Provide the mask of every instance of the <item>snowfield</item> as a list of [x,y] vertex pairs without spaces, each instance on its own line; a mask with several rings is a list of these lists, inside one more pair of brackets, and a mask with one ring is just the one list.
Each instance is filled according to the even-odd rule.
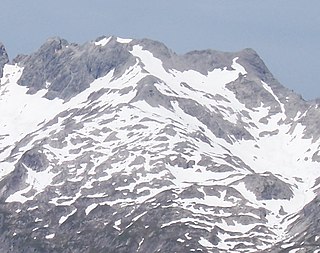
[[[105,37],[91,45],[105,51],[113,43],[120,43],[134,60],[121,72],[115,68],[90,83],[89,87],[65,101],[61,98],[47,99],[46,94],[51,88],[51,83],[48,79],[41,90],[31,94],[28,87],[19,85],[19,80],[26,69],[20,65],[5,64],[0,84],[0,179],[7,184],[1,188],[3,202],[14,215],[26,217],[32,216],[33,223],[28,224],[39,237],[53,243],[66,234],[79,236],[88,232],[79,221],[87,222],[99,230],[119,238],[126,233],[145,236],[136,238],[137,245],[133,246],[127,241],[127,247],[137,247],[126,252],[148,252],[154,231],[168,231],[177,250],[182,249],[186,252],[256,252],[281,247],[295,253],[297,244],[291,231],[293,224],[303,224],[301,210],[315,199],[319,188],[320,166],[317,156],[320,145],[319,136],[306,122],[312,122],[311,113],[319,113],[318,107],[313,105],[293,108],[290,103],[297,104],[295,96],[276,83],[260,80],[258,73],[251,73],[240,53],[229,57],[229,66],[213,68],[204,74],[191,68],[182,70],[174,67],[174,56],[171,67],[143,45],[132,39]],[[254,83],[255,95],[250,94],[246,83]],[[311,130],[315,132],[313,136],[308,135]],[[15,230],[14,236],[21,232]]]

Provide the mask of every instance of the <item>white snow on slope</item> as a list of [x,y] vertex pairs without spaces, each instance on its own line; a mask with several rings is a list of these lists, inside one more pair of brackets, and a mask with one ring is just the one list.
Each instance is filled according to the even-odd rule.
[[[50,101],[42,97],[45,93],[45,91],[41,91],[34,95],[27,95],[27,88],[16,84],[21,75],[23,70],[24,69],[16,65],[10,65],[6,64],[4,68],[4,74],[1,80],[0,93],[0,102],[1,114],[0,131],[4,138],[0,140],[0,146],[4,147],[7,145],[11,145],[23,138],[27,134],[32,132],[38,128],[36,127],[44,121],[44,120],[55,116],[62,108],[62,101],[56,100]],[[8,149],[8,151],[4,153],[0,153],[0,162],[9,153],[11,149]]]
[[205,247],[209,248],[213,248],[215,246],[213,244],[206,239],[202,237],[201,237],[199,241],[200,244]]
[[[153,54],[146,50],[144,50],[140,45],[134,45],[131,53],[138,58],[145,64],[144,69],[152,75],[158,77],[166,83],[170,84],[170,88],[174,90],[179,88],[181,83],[184,82],[191,86],[193,89],[214,95],[217,94],[235,97],[233,93],[225,88],[225,84],[226,84],[237,79],[240,74],[246,74],[246,71],[243,66],[242,66],[236,62],[238,58],[234,58],[232,66],[233,70],[227,70],[227,68],[222,69],[215,69],[207,74],[209,75],[204,75],[196,71],[192,70],[181,72],[173,69],[168,72],[164,69],[162,62],[157,58],[154,57]],[[184,90],[182,92],[177,91],[182,94]]]
[[85,209],[86,216],[87,215],[94,209],[99,205],[96,203],[94,203],[90,205]]
[[[124,191],[124,196],[135,191],[139,193],[150,189],[150,193],[137,199],[127,198],[90,204],[85,210],[86,216],[99,205],[131,205],[135,203],[141,203],[163,191],[176,188],[183,189],[193,184],[206,185],[214,184],[227,185],[241,179],[244,175],[252,172],[232,164],[234,171],[221,173],[208,170],[203,166],[197,165],[203,152],[220,165],[228,165],[224,158],[227,153],[241,158],[245,164],[258,173],[271,172],[290,185],[295,195],[291,200],[278,200],[258,201],[253,193],[247,190],[243,183],[234,186],[250,203],[255,208],[263,207],[271,211],[267,216],[268,221],[267,225],[279,240],[285,235],[288,222],[284,221],[285,216],[278,213],[281,207],[288,213],[288,217],[299,210],[315,196],[312,187],[319,174],[320,168],[318,163],[304,160],[305,151],[310,148],[312,153],[318,149],[319,143],[303,138],[304,125],[297,124],[290,135],[291,125],[280,125],[279,121],[284,117],[285,107],[267,84],[263,82],[263,87],[270,93],[281,107],[281,112],[270,117],[267,124],[258,121],[268,115],[270,108],[262,106],[250,110],[237,100],[235,94],[226,88],[226,84],[238,78],[239,74],[246,74],[246,70],[234,58],[232,66],[233,70],[216,69],[204,75],[192,70],[181,72],[173,69],[165,70],[161,61],[140,46],[134,46],[131,52],[137,59],[137,63],[126,70],[124,75],[116,79],[111,71],[107,76],[95,80],[88,89],[66,102],[58,99],[49,101],[44,98],[45,90],[32,95],[27,94],[27,89],[16,84],[23,70],[17,66],[6,65],[0,88],[0,108],[9,108],[3,113],[4,117],[0,124],[0,147],[11,146],[4,152],[0,152],[1,174],[2,178],[14,168],[9,162],[2,162],[9,154],[15,143],[31,132],[36,131],[59,112],[69,109],[80,109],[90,105],[91,101],[86,99],[93,92],[105,88],[106,92],[95,101],[97,107],[102,113],[104,108],[130,102],[136,95],[135,87],[139,81],[149,73],[163,81],[154,84],[162,94],[184,98],[191,98],[212,111],[217,110],[222,113],[225,120],[237,125],[239,115],[246,111],[251,119],[241,116],[244,122],[257,124],[257,128],[246,127],[255,140],[237,141],[231,144],[216,136],[202,123],[196,118],[184,113],[177,102],[172,103],[173,111],[160,106],[154,108],[144,101],[138,101],[109,114],[102,114],[97,117],[92,116],[92,121],[87,120],[86,115],[81,115],[75,118],[76,122],[85,122],[83,127],[66,138],[68,145],[61,149],[45,146],[49,154],[53,154],[60,162],[70,162],[78,157],[78,153],[71,153],[72,150],[87,151],[98,151],[106,157],[111,156],[112,152],[122,145],[129,149],[138,145],[142,148],[134,154],[146,158],[143,163],[145,175],[140,175],[136,181],[130,184],[116,188],[117,191]],[[94,183],[108,181],[113,174],[122,173],[128,174],[139,166],[129,166],[134,160],[134,155],[111,165],[106,174],[97,180],[95,166],[89,170],[84,162],[79,168],[71,167],[66,179],[73,182],[81,182],[86,174],[86,182],[75,195],[70,197],[60,196],[49,200],[52,205],[71,205],[82,196],[81,189],[94,189]],[[159,158],[171,155],[176,158],[179,152],[173,152],[176,144],[191,141],[195,148],[190,154],[181,154],[184,158],[195,161],[195,166],[186,169],[165,164],[167,170],[153,172],[155,159],[150,153],[155,152]],[[49,167],[46,171],[37,173],[28,168],[27,187],[9,196],[7,202],[24,202],[33,198],[23,196],[31,190],[41,192],[50,184],[54,175]],[[202,199],[192,198],[178,202],[181,206],[196,214],[210,214],[210,207],[232,208],[237,202],[225,199],[225,191],[220,197],[206,196]],[[222,220],[232,214],[220,211],[221,222],[216,224],[187,218],[180,220],[194,222],[193,226],[206,227],[209,231],[216,225],[226,230],[246,233],[254,226],[235,223],[231,225]],[[157,178],[167,178],[173,175],[173,186],[152,189],[148,186],[135,190],[135,185],[148,183]],[[177,133],[168,140],[156,145],[155,136],[164,137],[161,133],[163,126],[174,124]],[[33,143],[49,135],[51,131],[62,130],[64,117],[60,117],[57,123],[33,137]],[[86,148],[87,143],[71,144],[71,137],[90,136],[95,129],[100,133],[92,137],[96,146]],[[201,126],[206,136],[212,141],[213,145],[197,140],[193,140],[184,134],[199,130]],[[101,134],[103,121],[109,121],[108,126],[115,135]],[[204,237],[198,243],[209,248],[213,246]],[[91,157],[93,163],[98,166],[103,162],[103,158]],[[105,197],[104,192],[86,196],[93,199]],[[259,136],[262,131],[271,132],[277,130],[278,134]],[[103,47],[110,41],[106,38],[96,43]],[[130,127],[143,125],[143,130],[126,130]],[[123,94],[118,90],[133,87],[128,93]],[[142,118],[153,118],[155,122],[142,122]],[[128,43],[132,41],[117,38],[118,43]],[[32,147],[32,142],[23,148],[22,153]],[[59,222],[63,223],[71,214],[61,217]],[[48,108],[44,113],[38,113],[40,108]],[[202,208],[195,208],[195,204],[206,206]],[[222,246],[227,248],[226,243],[221,241]],[[218,94],[222,99],[213,97]],[[44,179],[46,173],[50,176]]]
[[55,233],[51,233],[53,234],[46,235],[45,238],[48,239],[53,239],[55,237]]
[[95,45],[98,46],[102,46],[102,47],[106,46],[111,39],[113,37],[107,37],[109,38],[104,38],[99,41],[95,42]]
[[[237,100],[235,94],[225,87],[226,84],[236,80],[239,76],[239,74],[245,75],[247,73],[243,66],[237,63],[237,57],[233,59],[232,66],[233,70],[221,69],[215,69],[209,72],[208,75],[204,75],[194,70],[180,71],[174,69],[166,70],[164,68],[161,61],[155,57],[149,51],[145,50],[139,45],[134,45],[131,53],[144,63],[144,69],[150,74],[159,78],[164,82],[155,84],[158,90],[166,95],[173,96],[177,96],[183,98],[192,98],[205,107],[217,110],[224,114],[224,119],[236,124],[237,122],[237,117],[236,113],[246,109],[244,105]],[[217,95],[221,96],[224,100],[217,100],[214,96]],[[182,84],[185,83],[192,88],[191,89]],[[232,111],[227,109],[232,107]],[[207,97],[208,93],[211,97]]]
[[285,112],[285,110],[284,106],[280,101],[279,99],[274,93],[270,86],[266,83],[262,81],[261,81],[263,85],[264,89],[266,89],[274,98],[279,104],[281,108],[281,111],[284,112]]
[[77,209],[74,209],[72,212],[65,216],[63,216],[59,219],[59,223],[60,225],[64,223],[67,219],[75,213],[77,212]]
[[133,39],[128,39],[117,37],[117,42],[124,44],[130,43],[132,40]]
[[[28,89],[17,84],[17,81],[21,76],[23,69],[16,65],[11,65],[7,64],[4,68],[4,74],[1,80],[0,93],[0,108],[5,108],[5,110],[1,110],[1,115],[2,119],[0,123],[0,131],[1,135],[0,142],[0,147],[8,147],[4,152],[0,153],[0,161],[4,160],[10,153],[14,146],[13,144],[17,142],[27,135],[35,131],[62,111],[72,108],[82,108],[86,103],[88,96],[94,91],[103,88],[106,82],[109,82],[114,72],[112,71],[104,77],[93,82],[90,87],[66,103],[59,99],[49,100],[43,97],[47,91],[45,90],[41,90],[33,95],[27,94]],[[8,165],[0,167],[0,177],[1,178],[10,172],[13,168]],[[38,138],[42,138],[44,136],[39,135]]]
[[34,190],[38,192],[39,192],[43,191],[45,187],[49,185],[56,174],[51,172],[50,169],[52,168],[48,167],[45,171],[37,172],[29,168],[23,164],[23,165],[27,171],[27,177],[26,182],[29,186],[26,188],[16,192],[8,197],[5,202],[18,202],[23,203],[33,198],[34,197],[30,197],[28,198],[23,195],[31,190]]

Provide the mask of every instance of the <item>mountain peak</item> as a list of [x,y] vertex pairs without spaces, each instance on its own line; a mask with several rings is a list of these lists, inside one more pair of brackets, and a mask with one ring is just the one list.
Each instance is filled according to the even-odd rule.
[[[69,44],[66,40],[56,37],[49,39],[41,46],[39,50],[27,57],[24,57],[20,65],[24,66],[23,74],[19,80],[19,84],[29,88],[29,93],[33,94],[42,89],[47,89],[46,97],[50,99],[58,98],[69,99],[88,88],[90,83],[96,79],[105,75],[113,69],[121,72],[120,68],[124,67],[131,63],[130,58],[131,56],[127,49],[120,43],[113,44],[110,46],[103,47],[91,43],[87,43],[83,45]],[[45,84],[50,83],[50,85]]]
[[274,80],[273,76],[265,64],[256,51],[251,48],[246,48],[237,53],[239,56],[239,62],[247,69],[249,73],[255,73],[259,78],[265,82],[269,82]]
[[237,52],[221,52],[213,50],[197,50],[181,55],[175,53],[159,42],[146,39],[140,40],[103,36],[82,45],[70,43],[58,37],[50,38],[33,54],[16,58],[17,64],[6,64],[0,88],[0,233],[1,251],[16,253],[25,252],[62,253],[67,249],[71,252],[137,252],[231,252],[267,252],[312,251],[320,246],[319,228],[316,223],[320,184],[320,104],[306,102],[276,81],[256,52],[250,48]]
[[0,42],[0,78],[2,77],[3,73],[3,69],[4,65],[8,63],[9,62],[9,58],[4,45]]

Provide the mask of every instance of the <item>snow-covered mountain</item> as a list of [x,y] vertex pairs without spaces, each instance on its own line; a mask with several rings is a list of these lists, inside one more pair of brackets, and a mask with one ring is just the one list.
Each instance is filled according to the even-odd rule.
[[282,86],[272,75],[257,54],[251,49],[230,53],[206,50],[177,55],[161,43],[150,40],[134,40],[115,37],[102,37],[81,46],[59,38],[49,39],[38,51],[28,56],[19,55],[10,64],[4,46],[0,45],[0,210],[0,252],[48,253],[73,252],[256,252],[320,252],[320,193],[320,109],[317,101],[306,102],[298,95]]

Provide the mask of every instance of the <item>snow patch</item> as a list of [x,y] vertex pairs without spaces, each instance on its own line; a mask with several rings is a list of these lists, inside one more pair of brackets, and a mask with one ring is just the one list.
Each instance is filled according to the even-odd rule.
[[209,248],[213,248],[214,246],[211,242],[204,238],[202,236],[199,241],[200,244],[205,247]]
[[116,39],[118,43],[126,44],[131,42],[133,40],[131,39],[126,39],[118,37],[116,38],[118,39]]
[[102,47],[106,46],[111,39],[113,37],[107,37],[109,38],[104,38],[94,43],[96,46],[102,46]]
[[121,224],[121,219],[120,219],[116,221],[115,222],[113,227],[119,231],[121,231],[121,228],[119,227]]
[[72,212],[65,216],[62,216],[59,220],[59,225],[63,224],[67,219],[75,213],[76,213],[77,209],[73,210]]
[[85,209],[86,216],[87,215],[94,209],[99,205],[96,203],[94,203],[90,205]]
[[46,235],[45,238],[48,239],[53,239],[55,237],[55,233],[51,233],[53,234]]

